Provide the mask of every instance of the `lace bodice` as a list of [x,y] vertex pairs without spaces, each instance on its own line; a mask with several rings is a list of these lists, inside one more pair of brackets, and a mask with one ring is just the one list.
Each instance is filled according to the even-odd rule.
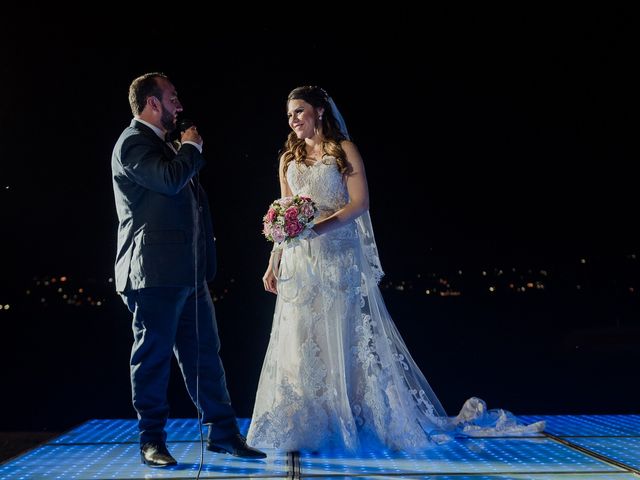
[[343,207],[348,201],[348,192],[342,175],[338,169],[335,157],[325,155],[323,159],[310,166],[293,162],[290,163],[286,174],[287,180],[293,194],[301,194],[310,196],[315,202],[320,212],[333,212]]

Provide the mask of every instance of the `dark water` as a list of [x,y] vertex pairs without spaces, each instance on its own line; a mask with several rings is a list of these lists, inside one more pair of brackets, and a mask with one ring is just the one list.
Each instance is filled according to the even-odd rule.
[[[478,396],[486,400],[489,407],[502,407],[522,414],[601,413],[637,413],[636,386],[640,352],[640,306],[637,300],[582,295],[562,296],[548,293],[498,296],[429,297],[415,292],[383,290],[387,306],[414,357],[449,413],[454,413],[468,396]],[[27,305],[19,306],[2,315],[4,344],[0,352],[2,363],[2,408],[0,412],[0,430],[62,430],[91,418],[135,418],[130,401],[128,362],[131,338],[129,313],[116,295],[111,295],[101,308]],[[238,416],[250,417],[263,356],[268,342],[274,297],[257,290],[237,288],[216,304],[228,384]],[[175,364],[170,389],[171,415],[175,417],[195,417],[195,410],[187,396]]]

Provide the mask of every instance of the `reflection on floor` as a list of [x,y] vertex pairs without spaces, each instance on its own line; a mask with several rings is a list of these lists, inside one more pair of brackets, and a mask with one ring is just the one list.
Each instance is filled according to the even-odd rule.
[[[506,438],[462,438],[419,454],[385,451],[373,451],[356,456],[337,451],[316,453],[304,452],[294,454],[270,449],[267,459],[250,461],[205,451],[200,478],[244,478],[389,479],[518,479],[549,480],[553,479],[618,480],[640,478],[640,415],[601,415],[583,416],[521,416],[526,423],[544,419],[547,423],[547,431],[539,436]],[[135,420],[92,420],[0,466],[0,479],[172,479],[195,478],[200,466],[201,449],[199,428],[196,419],[171,419],[168,425],[168,446],[179,465],[163,469],[153,469],[140,464]],[[238,419],[243,431],[248,428],[248,419]]]

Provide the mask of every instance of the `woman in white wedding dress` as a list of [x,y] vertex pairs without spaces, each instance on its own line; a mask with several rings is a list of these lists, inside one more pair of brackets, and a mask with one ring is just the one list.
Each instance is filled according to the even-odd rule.
[[382,273],[368,211],[368,188],[362,159],[355,145],[350,141],[343,120],[332,99],[321,88],[305,86],[294,89],[288,96],[287,113],[291,130],[279,166],[281,197],[302,194],[312,197],[319,210],[314,227],[304,232],[303,238],[273,252],[263,279],[265,290],[278,294],[270,339],[260,378],[248,439],[252,446],[290,450],[337,448],[355,451],[361,448],[385,448],[416,451],[447,440],[457,433],[472,435],[517,435],[541,431],[545,424],[522,425],[508,412],[503,410],[487,411],[484,402],[476,398],[469,399],[456,417],[449,417],[411,356],[387,311],[378,286]]

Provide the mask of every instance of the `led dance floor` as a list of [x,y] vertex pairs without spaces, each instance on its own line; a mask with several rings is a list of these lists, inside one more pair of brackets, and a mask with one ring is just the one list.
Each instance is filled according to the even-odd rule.
[[[200,478],[253,478],[366,479],[477,479],[499,480],[514,479],[549,480],[556,479],[623,480],[640,478],[640,415],[550,415],[546,416],[520,416],[527,423],[546,419],[547,429],[544,434],[529,437],[495,438],[461,438],[418,454],[386,451],[372,451],[355,456],[338,451],[314,453],[310,452],[291,453],[267,449],[267,459],[251,461],[205,451]],[[167,425],[169,450],[179,462],[177,466],[160,469],[148,467],[140,463],[136,420],[97,420],[88,421],[74,429],[22,455],[0,465],[0,480],[39,479],[176,479],[195,478],[199,468],[201,451],[199,428],[196,419],[172,419]],[[241,430],[246,432],[250,420],[239,419]]]

